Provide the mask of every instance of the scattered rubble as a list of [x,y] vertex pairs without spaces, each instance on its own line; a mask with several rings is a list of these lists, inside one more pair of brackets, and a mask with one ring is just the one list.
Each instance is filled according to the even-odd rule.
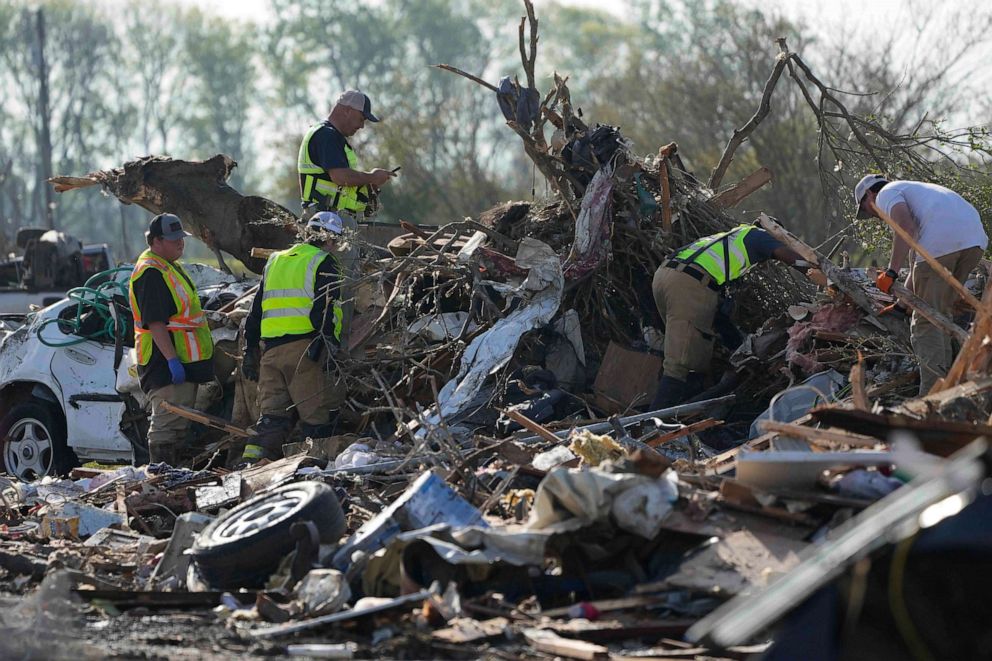
[[[928,397],[916,398],[906,322],[876,315],[892,298],[874,290],[863,271],[838,267],[764,216],[760,222],[830,276],[831,285],[819,291],[776,266],[748,276],[738,294],[735,321],[746,333],[742,344],[721,350],[709,388],[690,404],[645,412],[660,370],[663,332],[650,295],[651,274],[664,256],[687,241],[734,225],[724,209],[769,179],[759,175],[715,196],[686,169],[673,144],[641,160],[614,127],[588,127],[575,115],[562,77],[532,117],[516,99],[534,97],[532,86],[500,85],[500,103],[531,156],[559,193],[551,202],[507,202],[475,219],[409,231],[382,248],[353,235],[364,256],[350,287],[356,307],[347,350],[338,355],[338,370],[349,388],[338,437],[293,439],[281,460],[236,470],[232,463],[255,417],[253,395],[237,371],[237,333],[255,284],[220,276],[212,295],[213,327],[230,361],[214,405],[178,410],[202,425],[187,469],[156,465],[107,467],[112,462],[141,464],[140,416],[119,395],[140,396],[118,355],[113,366],[114,407],[89,434],[118,434],[114,445],[89,447],[71,424],[64,439],[53,422],[24,426],[6,449],[36,442],[102,462],[60,472],[32,462],[35,473],[0,479],[0,587],[7,596],[0,608],[0,653],[26,658],[96,654],[172,655],[192,646],[219,657],[283,654],[322,658],[389,657],[741,658],[805,640],[793,621],[840,581],[863,600],[849,614],[857,651],[865,651],[874,625],[896,629],[884,642],[902,653],[906,621],[936,655],[987,655],[979,635],[971,642],[941,639],[962,603],[950,589],[925,609],[896,603],[895,626],[873,593],[926,588],[906,566],[961,574],[934,561],[955,545],[928,541],[987,508],[991,309],[987,262],[968,284],[979,305],[966,341],[949,374]],[[190,186],[206,196],[197,167],[222,185],[234,163],[220,155],[201,165],[151,158],[79,180],[59,180],[63,189],[100,183],[127,202],[138,196],[155,211],[178,209],[169,201]],[[258,268],[252,248],[280,248],[292,239],[293,215],[222,186],[221,221],[183,215],[207,242]],[[72,313],[67,302],[0,329],[0,367],[9,373],[30,367],[25,347]],[[121,632],[141,620],[161,638],[123,649]],[[50,630],[77,642],[54,654],[37,639]],[[123,341],[112,334],[88,341],[112,359]],[[550,145],[537,138],[548,121],[556,128]],[[32,390],[16,387],[16,405],[29,401]],[[7,398],[0,410],[7,417],[18,408]],[[977,597],[982,583],[960,593]],[[821,634],[834,641],[840,625]]]

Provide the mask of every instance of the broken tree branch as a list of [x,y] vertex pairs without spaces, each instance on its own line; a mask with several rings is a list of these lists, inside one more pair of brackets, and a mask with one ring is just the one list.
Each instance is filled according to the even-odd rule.
[[869,316],[887,330],[898,342],[909,345],[908,327],[887,315],[881,317],[877,315],[874,302],[853,278],[817,252],[811,247],[794,236],[765,214],[759,216],[758,224],[773,236],[800,255],[803,259],[815,265],[846,295]]
[[756,128],[769,112],[771,96],[785,66],[791,56],[789,52],[784,38],[778,38],[777,42],[780,49],[776,63],[765,85],[758,109],[743,127],[734,130],[733,134],[724,151],[719,163],[712,173],[708,184],[709,188],[714,189],[718,188],[738,148]]

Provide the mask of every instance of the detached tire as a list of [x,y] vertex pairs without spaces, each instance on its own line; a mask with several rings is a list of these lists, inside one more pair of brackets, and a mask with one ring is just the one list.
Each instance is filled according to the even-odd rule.
[[289,529],[294,523],[312,521],[318,530],[321,543],[335,543],[346,530],[344,514],[332,488],[320,482],[300,482],[280,487],[252,498],[219,517],[200,533],[190,551],[203,578],[215,588],[228,589],[262,587],[267,579],[278,567],[283,558],[295,549],[295,544]]
[[27,482],[49,475],[65,475],[78,461],[67,445],[65,423],[61,415],[50,406],[34,401],[27,401],[14,406],[0,422],[0,443],[3,469],[9,474]]

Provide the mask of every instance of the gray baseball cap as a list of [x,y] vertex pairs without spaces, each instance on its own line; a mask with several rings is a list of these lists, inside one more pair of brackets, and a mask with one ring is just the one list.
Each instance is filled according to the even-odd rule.
[[173,214],[168,213],[164,213],[156,216],[151,220],[147,231],[146,236],[150,238],[160,237],[166,240],[173,241],[193,235],[184,230],[182,223],[179,217]]
[[340,105],[352,108],[361,111],[366,120],[373,122],[377,122],[381,121],[371,112],[371,102],[368,96],[358,90],[351,89],[343,92],[337,100],[336,105]]

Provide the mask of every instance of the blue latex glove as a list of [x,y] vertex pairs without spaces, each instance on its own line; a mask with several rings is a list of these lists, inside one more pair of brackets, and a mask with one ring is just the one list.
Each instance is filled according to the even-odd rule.
[[177,385],[183,384],[186,380],[186,376],[184,367],[180,359],[178,357],[167,360],[172,379],[172,384]]

